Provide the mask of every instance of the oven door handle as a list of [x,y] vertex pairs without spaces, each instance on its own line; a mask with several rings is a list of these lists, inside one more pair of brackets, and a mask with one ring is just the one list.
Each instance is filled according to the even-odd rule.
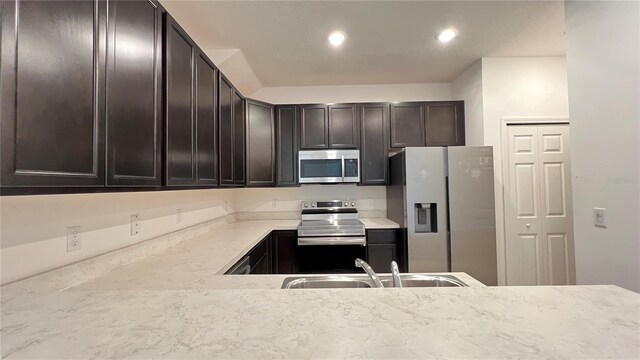
[[326,245],[357,245],[366,246],[366,237],[298,237],[298,245],[301,246]]
[[343,154],[341,157],[341,166],[342,182],[344,182],[345,176],[345,158]]

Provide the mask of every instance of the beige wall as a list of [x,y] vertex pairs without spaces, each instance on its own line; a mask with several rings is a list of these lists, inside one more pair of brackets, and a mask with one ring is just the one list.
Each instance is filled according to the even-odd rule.
[[502,120],[506,118],[568,118],[568,99],[566,69],[566,61],[564,57],[529,57],[525,58],[482,58],[483,114],[484,144],[494,147],[495,190],[496,198],[496,220],[499,284],[506,284],[505,253],[503,192],[505,188],[503,179],[501,137]]
[[[1,284],[13,281],[137,243],[157,236],[233,213],[234,190],[205,190],[61,195],[0,197],[0,242]],[[66,236],[67,228],[73,226],[81,226],[82,249],[72,252],[66,251]],[[130,236],[130,218],[131,214],[139,214],[142,226],[141,234],[134,236]],[[182,209],[181,222],[176,222],[176,209]]]
[[[640,6],[638,2],[599,1],[595,2],[567,1],[565,5],[569,99],[572,127],[571,133],[572,149],[573,196],[576,267],[576,279],[578,284],[615,284],[640,293]],[[593,207],[607,208],[608,228],[598,228],[593,225]]]
[[[349,185],[307,185],[296,188],[262,188],[194,190],[123,193],[1,197],[0,202],[0,255],[1,285],[131,245],[190,226],[239,212],[265,216],[276,216],[275,211],[286,217],[299,216],[301,200],[346,199],[357,200],[364,216],[371,215],[384,216],[386,210],[385,187],[372,187]],[[81,226],[82,249],[67,253],[66,239],[67,227]],[[140,214],[142,232],[135,236],[130,236],[130,218],[131,214]],[[182,210],[181,223],[177,222],[176,209]]]
[[387,102],[451,100],[451,83],[426,83],[424,84],[369,85],[310,86],[288,87],[264,87],[252,94],[251,98],[275,104],[331,103],[364,102]]
[[482,60],[478,60],[455,79],[452,83],[452,98],[456,100],[463,100],[465,103],[465,131],[466,145],[473,146],[484,145],[483,110],[482,66]]

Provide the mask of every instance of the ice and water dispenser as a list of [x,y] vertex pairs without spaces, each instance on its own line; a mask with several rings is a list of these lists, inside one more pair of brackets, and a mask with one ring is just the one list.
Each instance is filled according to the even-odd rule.
[[438,233],[437,224],[438,224],[437,217],[437,203],[414,203],[415,227],[415,233]]

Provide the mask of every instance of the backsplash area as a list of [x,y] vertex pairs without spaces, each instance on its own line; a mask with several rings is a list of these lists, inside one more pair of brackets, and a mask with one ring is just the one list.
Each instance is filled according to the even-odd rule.
[[[210,189],[205,190],[56,195],[3,197],[0,201],[0,234],[1,284],[5,284],[151,239],[204,222],[228,217],[227,221],[262,219],[295,219],[300,217],[300,201],[341,199],[356,200],[362,217],[386,217],[385,186],[325,185],[306,185],[301,187],[277,188]],[[80,250],[67,252],[67,228],[80,226]],[[135,214],[139,215],[140,233],[131,236],[131,216]]]
[[276,219],[300,218],[301,202],[307,200],[355,200],[361,217],[386,217],[386,191],[384,186],[360,186],[339,184],[341,185],[304,185],[299,187],[285,188],[247,188],[237,192],[234,204],[238,220],[257,219]]

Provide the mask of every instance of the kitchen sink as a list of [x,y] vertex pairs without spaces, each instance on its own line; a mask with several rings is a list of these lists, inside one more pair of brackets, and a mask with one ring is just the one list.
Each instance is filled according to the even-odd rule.
[[[330,275],[326,276],[305,276],[289,277],[284,280],[282,287],[284,289],[306,289],[333,288],[372,288],[373,284],[369,277],[365,275]],[[410,274],[403,274],[400,276],[403,287],[466,287],[469,286],[454,276],[448,275],[432,275]],[[379,277],[383,285],[388,288],[393,287],[391,275],[380,275]]]

